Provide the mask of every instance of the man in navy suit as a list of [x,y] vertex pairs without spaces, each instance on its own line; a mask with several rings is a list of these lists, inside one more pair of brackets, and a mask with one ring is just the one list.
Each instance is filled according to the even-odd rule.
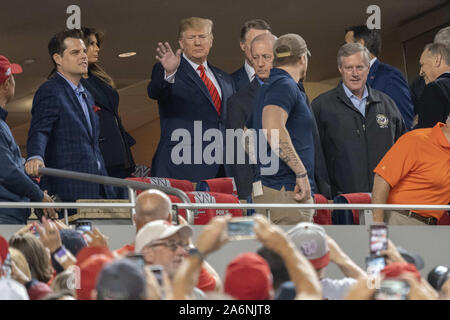
[[159,144],[153,159],[151,176],[185,179],[196,182],[205,179],[225,176],[224,161],[224,142],[225,122],[227,111],[227,100],[234,92],[234,85],[231,77],[219,69],[214,67],[206,61],[213,42],[212,25],[212,20],[194,17],[181,20],[179,31],[179,44],[181,48],[174,53],[167,42],[158,44],[156,59],[160,62],[154,65],[148,89],[149,97],[158,101],[160,118],[161,135]]
[[[25,165],[26,172],[33,176],[39,176],[38,169],[45,166],[60,169],[107,176],[98,142],[99,136],[98,116],[93,112],[94,102],[89,92],[84,89],[80,82],[82,75],[87,73],[88,63],[85,47],[80,30],[70,30],[56,34],[50,41],[48,46],[49,54],[55,66],[53,76],[39,88],[33,99],[31,124],[29,129],[27,145],[28,160]],[[51,194],[56,194],[64,201],[74,201],[78,199],[88,199],[111,198],[115,197],[112,187],[70,179],[42,176],[40,186]]]
[[261,19],[256,19],[245,22],[241,30],[240,39],[240,47],[243,52],[245,56],[245,60],[244,65],[233,73],[231,75],[235,84],[236,90],[237,92],[242,88],[247,86],[255,77],[255,70],[252,64],[252,57],[250,49],[252,40],[258,36],[262,34],[271,34],[271,28],[267,22]]
[[378,90],[386,94],[393,99],[402,116],[406,126],[407,130],[411,129],[413,124],[414,108],[408,84],[402,73],[396,68],[390,65],[381,62],[377,57],[381,50],[381,37],[379,31],[375,29],[370,30],[364,25],[359,26],[354,26],[346,29],[345,33],[345,42],[348,43],[358,42],[365,46],[370,51],[370,68],[367,80],[367,84],[374,89]]

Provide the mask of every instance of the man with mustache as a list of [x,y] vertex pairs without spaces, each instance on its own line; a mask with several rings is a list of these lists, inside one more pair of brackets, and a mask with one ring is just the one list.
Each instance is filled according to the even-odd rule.
[[385,94],[369,87],[366,83],[370,65],[370,58],[369,51],[359,43],[350,43],[344,45],[339,49],[337,57],[338,67],[342,80],[336,88],[324,93],[313,100],[312,107],[318,127],[330,179],[332,197],[344,193],[370,192],[373,185],[373,170],[384,155],[400,136],[404,133],[406,128],[402,117],[393,100]]
[[[25,165],[26,172],[34,177],[39,175],[39,168],[47,166],[51,168],[82,172],[99,175],[107,175],[102,155],[99,148],[99,124],[98,116],[93,112],[94,101],[90,93],[84,88],[80,82],[82,75],[87,73],[88,64],[85,45],[82,39],[82,33],[76,29],[58,33],[52,37],[48,46],[49,54],[55,67],[49,80],[38,89],[33,100],[31,125],[28,133],[27,150],[28,159]],[[43,176],[40,182],[42,188],[52,194],[57,194],[64,201],[74,202],[78,199],[91,199],[114,198],[115,194],[111,186],[95,184],[71,179],[65,179],[47,176]]]

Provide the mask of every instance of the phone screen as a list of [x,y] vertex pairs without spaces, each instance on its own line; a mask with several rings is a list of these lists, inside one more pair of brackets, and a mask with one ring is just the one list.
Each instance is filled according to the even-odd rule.
[[366,257],[366,259],[367,273],[370,275],[374,275],[379,274],[380,271],[385,268],[386,264],[386,262],[384,256],[374,256],[370,257]]
[[233,218],[228,223],[228,237],[233,240],[238,240],[255,239],[254,226],[254,220],[251,218]]
[[83,222],[76,225],[76,231],[83,233],[87,231],[92,231],[92,226],[91,222]]
[[406,281],[402,280],[389,279],[382,281],[380,287],[375,294],[375,300],[408,300],[409,290],[410,292],[410,286]]
[[375,256],[379,256],[381,250],[385,250],[387,249],[387,245],[388,235],[387,226],[383,225],[371,225],[370,228],[370,254]]

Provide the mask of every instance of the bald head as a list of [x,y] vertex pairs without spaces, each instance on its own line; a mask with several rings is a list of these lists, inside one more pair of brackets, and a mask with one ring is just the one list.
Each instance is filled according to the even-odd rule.
[[134,217],[135,223],[138,231],[142,226],[151,221],[158,220],[166,220],[171,222],[171,217],[170,213],[171,207],[171,201],[169,197],[164,193],[158,190],[153,189],[142,192],[136,199],[136,213]]

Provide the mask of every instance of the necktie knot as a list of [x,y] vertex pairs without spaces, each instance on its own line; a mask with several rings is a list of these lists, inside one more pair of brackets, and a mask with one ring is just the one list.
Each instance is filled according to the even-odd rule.
[[202,73],[205,72],[205,69],[203,65],[199,65],[197,69],[199,71]]

